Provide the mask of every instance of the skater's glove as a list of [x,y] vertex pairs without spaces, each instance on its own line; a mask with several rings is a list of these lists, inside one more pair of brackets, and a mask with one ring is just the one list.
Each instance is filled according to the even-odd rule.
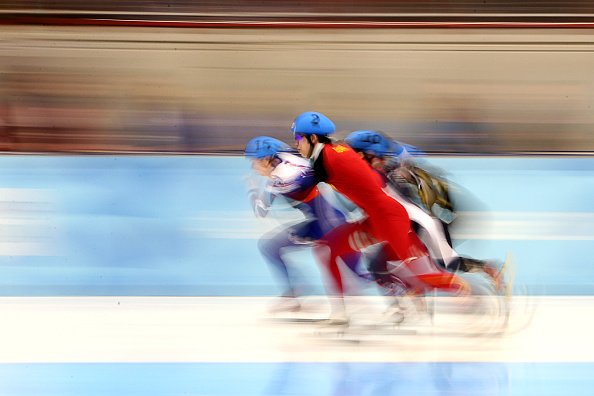
[[262,200],[262,199],[257,198],[253,200],[253,207],[254,213],[256,217],[261,218],[265,217],[268,213],[269,209],[270,208],[266,206]]

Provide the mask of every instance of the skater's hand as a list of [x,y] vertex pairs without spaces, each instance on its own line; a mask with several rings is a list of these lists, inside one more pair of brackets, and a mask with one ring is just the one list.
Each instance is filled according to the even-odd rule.
[[253,209],[256,216],[256,217],[261,218],[265,217],[268,213],[269,209],[264,203],[261,199],[257,198],[253,200]]

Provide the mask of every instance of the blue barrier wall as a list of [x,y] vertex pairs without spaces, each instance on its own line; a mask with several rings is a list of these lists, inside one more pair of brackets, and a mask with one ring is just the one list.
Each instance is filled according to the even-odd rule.
[[[239,157],[163,156],[0,156],[0,295],[271,295],[277,293],[274,281],[256,249],[256,241],[266,230],[295,218],[294,212],[282,207],[267,220],[255,219],[246,199],[244,179],[249,170],[249,162]],[[517,283],[531,288],[532,292],[552,294],[594,294],[594,263],[591,257],[594,237],[594,158],[532,158],[430,158],[431,163],[445,170],[452,181],[462,188],[456,191],[464,211],[454,235],[460,253],[482,258],[504,258],[506,251],[514,250],[518,263]],[[303,251],[292,257],[315,289],[322,290],[318,272],[309,252]]]

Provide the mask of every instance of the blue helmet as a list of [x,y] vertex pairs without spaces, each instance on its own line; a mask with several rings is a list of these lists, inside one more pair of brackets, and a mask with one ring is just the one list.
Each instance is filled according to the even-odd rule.
[[321,113],[313,111],[306,111],[308,112],[301,113],[293,122],[291,129],[294,135],[298,134],[309,135],[317,135],[328,136],[336,131],[336,127],[332,121]]
[[250,140],[246,146],[245,152],[245,156],[252,159],[259,159],[264,158],[268,156],[276,156],[279,151],[289,151],[291,150],[290,146],[283,142],[277,139],[270,137],[264,136],[260,136]]
[[361,130],[350,133],[344,141],[355,150],[372,153],[376,156],[381,157],[385,156],[393,152],[393,146],[392,141],[379,132],[368,130]]

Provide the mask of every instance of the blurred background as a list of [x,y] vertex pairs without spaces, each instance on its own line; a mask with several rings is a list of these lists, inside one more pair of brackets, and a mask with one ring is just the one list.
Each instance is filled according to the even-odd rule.
[[0,2],[0,149],[9,152],[100,152],[240,154],[249,138],[268,134],[291,143],[289,129],[294,116],[308,109],[326,113],[343,133],[358,129],[375,129],[432,153],[459,154],[590,153],[594,150],[594,43],[591,29],[594,25],[594,3],[587,1],[459,1],[294,0],[266,1],[87,1],[12,0]]
[[[0,1],[0,151],[0,295],[245,295],[276,294],[276,288],[257,248],[257,239],[267,231],[295,218],[290,207],[258,222],[246,198],[246,176],[250,171],[249,161],[241,157],[248,139],[267,134],[293,145],[290,124],[301,111],[316,110],[328,115],[339,128],[338,138],[357,129],[374,129],[426,151],[431,159],[473,204],[459,209],[471,220],[453,236],[461,254],[502,260],[509,249],[519,258],[518,284],[531,285],[533,292],[589,294],[594,288],[594,269],[590,255],[594,226],[591,201],[594,194],[594,39],[594,3],[587,1],[278,0],[274,1],[116,1]],[[318,269],[308,253],[296,260],[307,264],[306,276],[321,288]]]

